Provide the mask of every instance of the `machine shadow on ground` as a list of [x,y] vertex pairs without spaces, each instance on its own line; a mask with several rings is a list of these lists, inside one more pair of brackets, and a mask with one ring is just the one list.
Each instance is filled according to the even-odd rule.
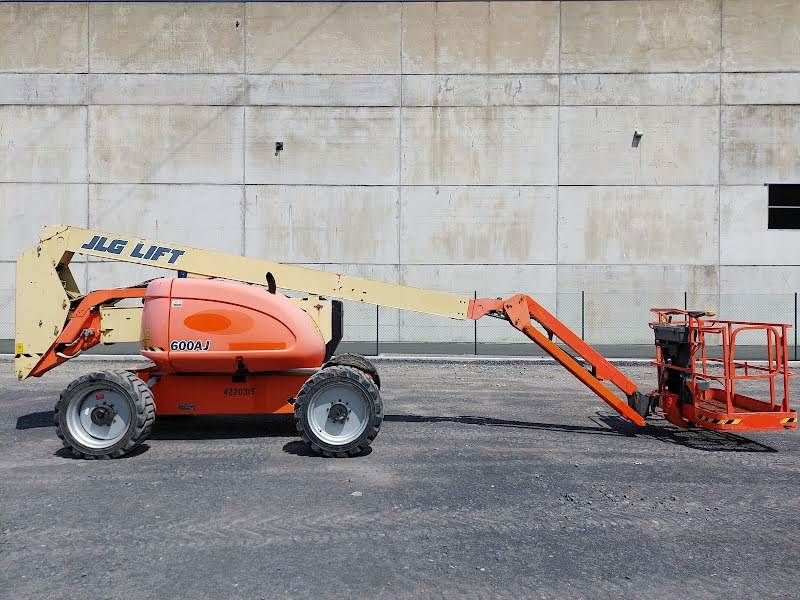
[[623,435],[634,436],[645,436],[663,442],[674,444],[688,448],[709,452],[775,453],[779,451],[770,446],[733,433],[714,431],[691,427],[686,429],[675,426],[662,419],[655,423],[650,423],[642,429],[615,415],[598,413],[597,420]]
[[567,424],[509,420],[477,416],[432,416],[410,415],[385,415],[384,421],[416,423],[448,422],[493,427],[505,427],[590,435],[598,435],[632,437],[641,436],[698,450],[712,452],[778,452],[775,448],[735,434],[711,431],[696,428],[682,429],[667,423],[651,424],[641,429],[635,425],[616,415],[598,413],[596,418],[589,417],[598,426],[587,426]]
[[[124,460],[137,457],[145,453],[150,449],[150,445],[146,443],[141,443],[137,447],[121,456],[110,459],[103,457],[98,458],[101,460]],[[63,447],[53,453],[53,455],[61,458],[73,460],[86,460],[85,458],[74,454],[70,448]]]
[[[405,414],[388,414],[384,416],[384,423],[446,423],[549,431],[575,434],[632,437],[640,436],[705,452],[775,453],[779,451],[770,446],[735,434],[694,428],[682,429],[663,421],[641,429],[618,416],[598,412],[596,417],[589,417],[595,425],[578,425],[502,419],[490,417],[469,415],[447,416]],[[162,417],[157,420],[150,440],[186,440],[297,437],[294,421],[291,415],[266,415],[262,416],[176,416]],[[19,416],[16,423],[16,430],[53,427],[54,411],[41,411]],[[301,441],[296,439],[286,443],[282,449],[289,454],[303,456],[317,456]],[[146,444],[127,456],[136,456],[146,451]],[[58,451],[57,456],[72,457],[68,451]]]
[[[157,419],[149,439],[160,440],[189,440],[255,438],[276,437],[293,437],[297,436],[292,415],[239,416],[233,415],[224,416],[188,416],[162,416]],[[17,418],[16,430],[50,427],[54,427],[54,410],[30,413]]]

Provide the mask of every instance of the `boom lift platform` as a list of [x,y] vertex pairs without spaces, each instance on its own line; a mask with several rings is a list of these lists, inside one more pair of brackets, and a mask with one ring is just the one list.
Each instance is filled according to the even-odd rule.
[[[722,431],[760,430],[796,428],[797,414],[789,406],[789,380],[787,331],[790,326],[783,324],[740,322],[715,319],[713,314],[700,311],[654,308],[656,319],[651,325],[655,334],[658,389],[653,395],[669,421],[682,426],[694,423],[707,429]],[[750,336],[764,334],[767,361],[763,365],[735,359],[737,338],[743,334]],[[769,401],[758,400],[737,392],[739,385],[766,383]],[[719,350],[717,357],[710,356],[708,349],[709,340]]]
[[[156,415],[293,413],[299,433],[314,451],[331,456],[357,455],[374,441],[383,419],[379,374],[370,361],[354,354],[334,355],[342,334],[342,301],[348,300],[459,319],[502,318],[531,339],[619,414],[638,426],[646,426],[645,417],[658,408],[673,424],[721,430],[795,429],[797,413],[789,408],[786,325],[745,324],[703,319],[706,314],[656,308],[655,336],[659,389],[643,395],[634,382],[532,298],[521,293],[507,298],[482,299],[388,283],[117,234],[62,225],[45,227],[38,242],[17,260],[15,372],[19,380],[39,376],[100,343],[139,342],[141,354],[154,364],[135,370],[92,373],[76,379],[62,393],[54,411],[58,436],[74,454],[88,458],[122,457],[148,437]],[[74,254],[176,270],[179,277],[158,278],[136,286],[80,293],[69,267]],[[768,362],[761,366],[735,360],[736,335],[752,328],[767,332]],[[739,394],[735,385],[744,378],[769,382],[769,402]],[[706,350],[706,338],[722,334],[723,358],[710,358]],[[284,296],[277,288],[307,294],[297,299]],[[776,403],[776,381],[782,384],[782,399]],[[132,299],[142,305],[123,306]]]

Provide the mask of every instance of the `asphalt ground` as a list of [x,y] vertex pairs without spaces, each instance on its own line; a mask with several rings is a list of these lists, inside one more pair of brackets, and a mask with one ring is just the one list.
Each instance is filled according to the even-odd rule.
[[[560,367],[545,364],[495,363],[379,362],[387,418],[370,454],[352,459],[327,459],[307,454],[286,418],[175,418],[158,420],[151,440],[131,457],[108,461],[75,460],[64,453],[52,427],[52,408],[59,392],[71,379],[91,370],[126,367],[122,364],[73,361],[38,380],[16,382],[9,361],[0,362],[0,597],[13,598],[537,598],[798,598],[800,433],[786,432],[740,436],[679,430],[658,419],[643,431],[625,423]],[[646,390],[654,380],[649,366],[623,367]]]

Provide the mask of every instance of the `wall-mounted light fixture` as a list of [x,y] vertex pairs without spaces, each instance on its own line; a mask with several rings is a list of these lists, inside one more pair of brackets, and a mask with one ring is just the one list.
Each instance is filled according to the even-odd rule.
[[635,129],[633,136],[631,145],[633,148],[637,148],[643,135],[644,134]]
[[275,142],[275,154],[273,154],[277,157],[278,156],[280,152],[284,150],[284,143],[281,141],[277,141],[279,142]]

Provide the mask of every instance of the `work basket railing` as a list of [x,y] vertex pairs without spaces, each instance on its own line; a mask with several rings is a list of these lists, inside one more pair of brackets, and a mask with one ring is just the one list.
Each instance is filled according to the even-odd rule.
[[[719,391],[714,398],[724,397],[725,413],[752,412],[756,410],[789,412],[789,379],[792,375],[788,365],[788,331],[792,325],[781,323],[749,322],[718,319],[710,312],[654,308],[657,319],[651,325],[686,326],[690,350],[689,367],[681,367],[665,361],[662,348],[656,345],[656,359],[654,363],[658,368],[683,372],[689,376],[691,389],[701,389],[715,386]],[[756,344],[763,348],[762,358],[751,360],[740,360],[736,358],[737,343],[742,334],[751,339],[759,333],[763,334],[763,344]],[[745,382],[766,382],[770,400],[759,400],[754,404],[753,399],[736,392],[738,385]]]

